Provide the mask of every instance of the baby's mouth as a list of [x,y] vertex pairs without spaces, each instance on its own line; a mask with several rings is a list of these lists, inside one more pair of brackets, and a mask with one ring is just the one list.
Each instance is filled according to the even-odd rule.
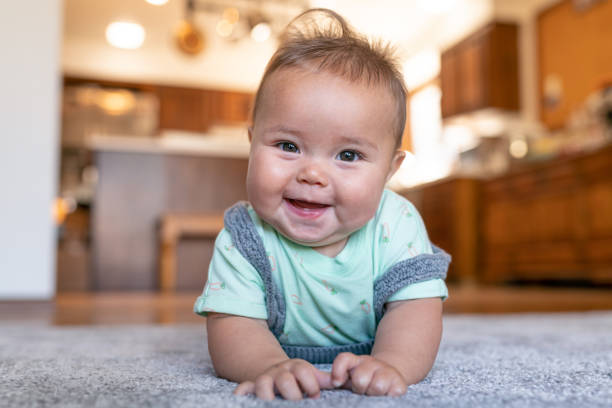
[[328,207],[330,206],[326,204],[325,204],[310,202],[301,200],[291,199],[287,199],[288,202],[292,205],[299,208],[307,210],[312,209],[312,210],[321,209]]
[[298,200],[291,198],[286,198],[287,202],[296,208],[305,211],[313,211],[322,210],[330,206],[328,204],[315,203],[310,201]]

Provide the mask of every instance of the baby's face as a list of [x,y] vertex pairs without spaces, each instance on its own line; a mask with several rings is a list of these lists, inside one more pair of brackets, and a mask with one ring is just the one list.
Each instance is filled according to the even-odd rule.
[[258,215],[283,235],[296,243],[313,247],[327,256],[335,256],[343,249],[349,235],[363,226],[375,215],[385,183],[401,164],[403,153],[395,151],[393,131],[395,104],[390,92],[383,87],[352,83],[338,76],[323,72],[316,73],[292,68],[275,72],[268,80],[253,128],[249,132],[251,147],[247,183],[249,201]]

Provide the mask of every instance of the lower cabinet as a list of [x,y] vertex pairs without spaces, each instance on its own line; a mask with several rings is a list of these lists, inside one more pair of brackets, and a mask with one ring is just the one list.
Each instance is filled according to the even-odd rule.
[[452,255],[452,262],[449,268],[448,277],[449,282],[471,283],[477,281],[477,257],[478,253],[477,218],[479,207],[478,199],[479,191],[479,181],[475,179],[461,178],[451,178],[419,186],[400,192],[405,197],[417,207],[424,221],[431,242],[445,250]]
[[431,241],[454,256],[447,279],[452,282],[500,283],[517,281],[534,282],[587,282],[601,284],[612,284],[612,145],[597,151],[525,166],[500,177],[483,180],[451,178],[415,187],[401,192],[418,208],[425,222]]
[[516,280],[531,281],[543,281],[576,280],[603,283],[612,283],[612,148],[608,147],[597,152],[574,158],[554,161],[533,166],[496,179],[483,182],[481,199],[482,213],[479,233],[481,237],[480,258],[480,281],[495,283]]

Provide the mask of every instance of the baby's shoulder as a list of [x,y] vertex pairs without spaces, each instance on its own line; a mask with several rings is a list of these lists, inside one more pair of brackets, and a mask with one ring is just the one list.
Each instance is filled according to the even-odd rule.
[[385,222],[395,219],[399,221],[410,218],[418,214],[416,207],[407,199],[399,194],[390,190],[384,189],[379,206],[374,220],[376,223]]

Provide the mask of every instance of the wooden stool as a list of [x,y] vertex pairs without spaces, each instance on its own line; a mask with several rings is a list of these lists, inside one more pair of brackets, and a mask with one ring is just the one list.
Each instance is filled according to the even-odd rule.
[[177,257],[176,253],[178,241],[185,236],[204,238],[215,238],[223,227],[223,215],[185,214],[174,214],[170,213],[162,216],[160,232],[161,244],[159,274],[160,289],[163,291],[174,291],[176,287]]

